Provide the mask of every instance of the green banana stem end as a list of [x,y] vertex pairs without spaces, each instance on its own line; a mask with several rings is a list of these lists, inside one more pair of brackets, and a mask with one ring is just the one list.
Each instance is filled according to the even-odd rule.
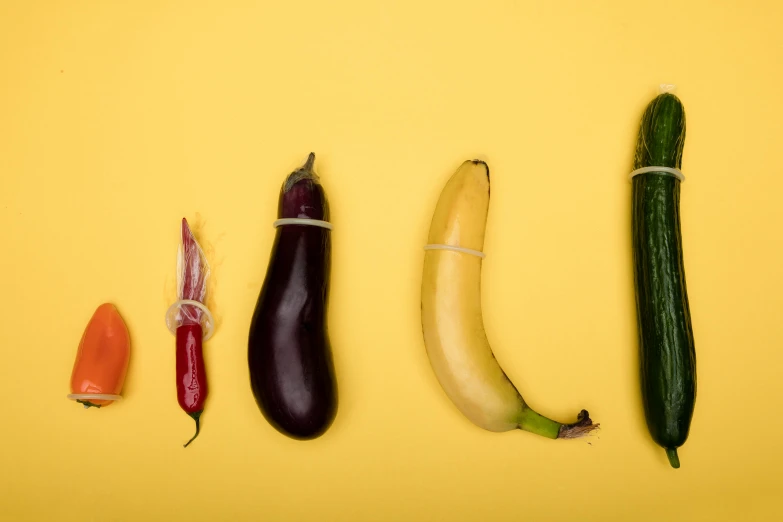
[[665,448],[667,456],[672,467],[676,469],[680,467],[680,463],[676,448]]
[[523,430],[552,439],[570,439],[583,437],[599,427],[599,424],[593,424],[586,410],[582,410],[578,415],[577,422],[570,424],[562,424],[541,415],[530,408],[525,408],[518,418],[518,427]]

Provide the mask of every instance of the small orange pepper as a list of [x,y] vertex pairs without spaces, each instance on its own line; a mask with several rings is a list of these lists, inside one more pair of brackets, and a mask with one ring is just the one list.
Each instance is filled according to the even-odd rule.
[[130,357],[130,338],[128,330],[117,309],[109,302],[98,307],[84,331],[78,350],[71,377],[71,393],[68,398],[83,404],[85,408],[107,406],[120,399]]

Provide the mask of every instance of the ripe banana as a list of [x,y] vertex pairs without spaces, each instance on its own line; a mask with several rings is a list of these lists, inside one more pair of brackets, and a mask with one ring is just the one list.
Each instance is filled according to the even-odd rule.
[[422,325],[427,354],[436,376],[447,395],[465,416],[475,424],[489,431],[498,432],[520,429],[551,438],[577,438],[597,428],[583,409],[574,424],[562,424],[540,415],[527,405],[496,360],[486,337],[481,308],[481,262],[490,192],[489,169],[482,160],[465,161],[447,183],[441,194],[431,223],[425,255],[421,299]]

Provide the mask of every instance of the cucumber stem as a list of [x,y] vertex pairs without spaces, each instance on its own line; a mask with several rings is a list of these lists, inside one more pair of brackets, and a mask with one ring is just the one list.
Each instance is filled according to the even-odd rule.
[[200,428],[200,415],[202,414],[203,410],[188,414],[195,420],[196,426],[196,431],[193,437],[186,443],[184,445],[185,449],[199,434]]
[[670,463],[672,467],[676,469],[680,467],[680,463],[676,448],[666,448],[666,453]]

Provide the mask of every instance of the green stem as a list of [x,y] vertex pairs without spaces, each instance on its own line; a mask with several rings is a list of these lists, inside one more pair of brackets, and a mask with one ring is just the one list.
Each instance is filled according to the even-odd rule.
[[183,447],[187,447],[199,434],[200,428],[200,417],[203,412],[203,410],[188,414],[195,420],[196,426],[196,431],[194,435]]
[[85,409],[89,409],[91,407],[100,408],[101,406],[102,405],[97,405],[92,403],[87,400],[78,400],[77,398],[77,403],[83,404]]
[[549,438],[558,439],[581,438],[601,426],[592,422],[587,411],[582,409],[578,415],[577,422],[570,424],[563,424],[550,419],[539,414],[530,408],[526,406],[517,419],[519,429],[540,435]]
[[680,467],[680,463],[676,448],[665,448],[667,456],[672,467],[676,469]]
[[533,409],[526,407],[517,418],[519,429],[549,438],[556,439],[560,431],[562,424],[545,417],[534,411]]

